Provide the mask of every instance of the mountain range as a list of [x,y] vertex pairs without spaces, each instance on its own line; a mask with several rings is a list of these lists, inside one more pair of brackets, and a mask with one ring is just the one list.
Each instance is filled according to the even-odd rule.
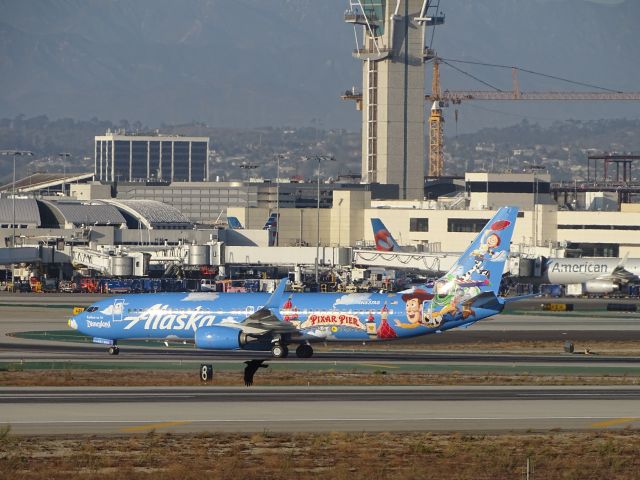
[[[199,121],[216,127],[309,126],[358,130],[360,115],[351,104],[340,101],[339,94],[349,87],[361,85],[361,64],[350,56],[355,44],[353,29],[342,21],[349,0],[44,0],[0,0],[0,117],[47,115],[51,118],[137,120],[152,126]],[[615,1],[561,0],[441,0],[447,23],[436,30],[434,46],[443,58],[519,67],[617,90],[640,90],[640,42],[636,41],[640,4],[637,0]],[[535,121],[624,117],[638,118],[638,103],[560,103],[527,105],[517,102],[486,104],[468,102],[459,106],[458,125],[449,119],[447,128],[473,131],[481,126],[513,124],[525,118]],[[501,89],[511,89],[511,71],[453,62],[455,66]],[[532,75],[521,75],[522,90],[582,90],[586,87]],[[445,64],[442,73],[444,89],[484,89],[488,88]]]

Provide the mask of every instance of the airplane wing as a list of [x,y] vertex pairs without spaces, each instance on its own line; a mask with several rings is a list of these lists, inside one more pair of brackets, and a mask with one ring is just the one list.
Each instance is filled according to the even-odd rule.
[[613,281],[613,282],[625,284],[632,281],[636,281],[640,280],[638,276],[626,270],[625,266],[628,256],[628,252],[614,268],[612,272],[604,275],[599,276],[595,279],[600,280]]
[[268,308],[262,308],[249,316],[237,325],[241,326],[245,330],[250,330],[256,333],[260,331],[265,333],[282,334],[288,333],[290,334],[298,331],[294,325],[288,322],[282,320],[273,312],[276,311]]
[[284,278],[279,281],[278,287],[272,294],[264,306],[238,323],[234,323],[233,327],[239,327],[245,332],[253,335],[284,334],[293,334],[299,332],[295,325],[280,318],[278,310],[280,301],[284,295],[285,288],[288,282],[288,278]]

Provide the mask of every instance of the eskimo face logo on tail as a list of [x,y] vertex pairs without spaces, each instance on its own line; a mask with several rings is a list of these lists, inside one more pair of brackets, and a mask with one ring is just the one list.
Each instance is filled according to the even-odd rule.
[[173,311],[169,309],[169,305],[157,304],[150,307],[145,311],[136,317],[128,317],[124,320],[130,322],[123,328],[128,331],[140,323],[144,322],[143,330],[191,330],[195,332],[198,328],[212,325],[216,317],[211,312],[200,307],[188,312],[180,311]]
[[394,248],[394,244],[390,234],[387,230],[380,230],[375,233],[374,237],[376,248],[376,250],[380,251],[384,251],[391,252]]

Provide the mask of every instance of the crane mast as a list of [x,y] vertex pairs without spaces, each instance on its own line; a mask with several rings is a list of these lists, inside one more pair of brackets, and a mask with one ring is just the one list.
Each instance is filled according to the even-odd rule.
[[435,57],[433,65],[432,90],[432,104],[429,117],[429,165],[428,176],[433,177],[442,177],[444,164],[443,155],[444,125],[444,118],[442,109],[443,103],[441,97],[441,93],[439,71],[439,59]]

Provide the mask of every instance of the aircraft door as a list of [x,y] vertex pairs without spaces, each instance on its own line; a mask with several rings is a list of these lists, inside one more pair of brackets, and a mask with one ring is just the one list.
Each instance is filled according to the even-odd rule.
[[124,299],[114,299],[114,301],[112,311],[112,321],[115,322],[123,321],[124,307]]

